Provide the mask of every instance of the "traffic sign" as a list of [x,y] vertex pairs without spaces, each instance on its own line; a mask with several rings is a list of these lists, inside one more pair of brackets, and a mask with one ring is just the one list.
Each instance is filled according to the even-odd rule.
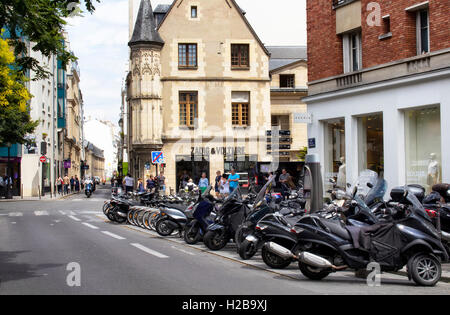
[[164,162],[164,156],[163,152],[159,151],[154,151],[156,152],[152,152],[152,163],[155,164],[163,164]]
[[44,156],[41,156],[39,160],[40,160],[41,163],[46,163],[47,161],[47,157],[43,155]]

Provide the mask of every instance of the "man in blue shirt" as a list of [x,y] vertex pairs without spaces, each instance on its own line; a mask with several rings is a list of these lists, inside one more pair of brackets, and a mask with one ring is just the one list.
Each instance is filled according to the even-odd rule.
[[228,180],[230,188],[230,193],[232,193],[239,185],[240,176],[237,174],[235,169],[232,169],[231,171],[231,175],[229,175]]

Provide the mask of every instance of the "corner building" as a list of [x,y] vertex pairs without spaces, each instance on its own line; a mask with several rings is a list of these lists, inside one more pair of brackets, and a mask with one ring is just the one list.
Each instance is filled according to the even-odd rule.
[[171,6],[158,6],[154,13],[150,0],[142,0],[130,42],[130,71],[127,77],[128,131],[130,173],[136,178],[156,173],[156,169],[151,160],[151,151],[163,151],[165,158],[164,172],[168,188],[178,189],[180,176],[185,170],[196,182],[205,171],[212,182],[217,170],[228,172],[234,166],[238,172],[246,172],[260,162],[271,162],[272,158],[267,149],[267,130],[271,130],[271,111],[269,61],[270,55],[245,17],[244,13],[233,0],[175,0]]

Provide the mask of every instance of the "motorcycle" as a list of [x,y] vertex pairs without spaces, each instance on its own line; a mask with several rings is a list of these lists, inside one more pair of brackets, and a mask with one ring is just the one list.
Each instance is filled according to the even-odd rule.
[[188,211],[185,213],[188,219],[188,223],[185,225],[184,232],[184,239],[187,244],[193,245],[198,243],[202,238],[207,230],[208,226],[213,223],[216,216],[217,209],[216,208],[219,201],[213,197],[210,193],[212,189],[212,186],[209,186],[203,194],[199,198],[197,202],[194,206],[192,211]]
[[93,192],[93,184],[91,183],[87,183],[85,186],[85,196],[86,194],[87,198],[90,198],[92,196]]
[[204,237],[204,243],[210,250],[217,251],[225,247],[230,239],[234,239],[236,231],[245,218],[248,214],[250,209],[248,204],[252,201],[250,198],[243,200],[241,193],[239,188],[236,188],[225,200],[223,205],[220,209],[220,215],[216,218],[214,223],[207,227],[207,231]]
[[[374,262],[379,264],[382,271],[398,271],[407,265],[408,275],[416,284],[424,286],[434,286],[441,278],[441,262],[447,262],[449,257],[441,241],[441,237],[422,205],[415,195],[409,191],[407,187],[399,187],[391,191],[391,201],[388,205],[393,208],[393,221],[348,229],[341,220],[332,220],[313,215],[309,215],[300,219],[293,229],[297,235],[298,243],[294,252],[273,242],[269,242],[265,244],[267,250],[285,259],[292,259],[298,261],[299,268],[303,275],[312,280],[320,280],[327,277],[330,273],[348,269],[360,270],[366,268],[369,263]],[[354,190],[354,200],[361,206],[364,202]]]

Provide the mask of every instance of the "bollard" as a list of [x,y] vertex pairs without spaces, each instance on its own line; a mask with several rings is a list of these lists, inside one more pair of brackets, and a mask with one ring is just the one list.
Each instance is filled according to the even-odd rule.
[[41,187],[42,186],[38,185],[38,189],[39,199],[40,201],[42,196],[40,195],[42,195],[41,191]]
[[306,156],[306,166],[310,171],[310,182],[311,206],[310,210],[312,214],[313,213],[323,209],[323,185],[321,171],[320,159],[318,154],[311,154]]
[[23,184],[21,184],[21,199],[23,199],[24,198],[23,193]]

